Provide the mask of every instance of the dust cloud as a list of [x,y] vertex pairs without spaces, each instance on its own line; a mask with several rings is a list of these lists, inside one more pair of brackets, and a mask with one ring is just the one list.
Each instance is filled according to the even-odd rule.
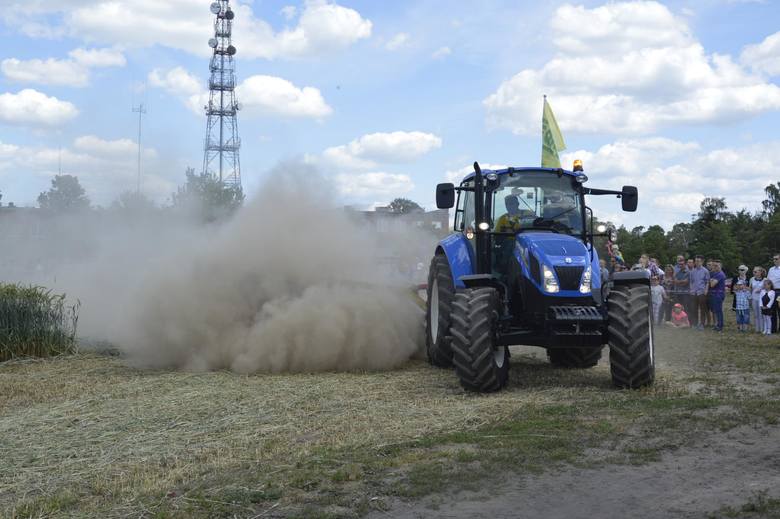
[[[335,205],[326,184],[306,165],[285,164],[273,171],[261,191],[225,224],[205,226],[180,215],[159,215],[146,221],[141,217],[96,233],[83,257],[59,267],[54,287],[82,300],[80,334],[107,341],[119,349],[128,362],[138,367],[192,370],[226,369],[242,373],[267,373],[389,369],[398,366],[418,352],[422,341],[422,312],[410,297],[408,277],[401,276],[388,257],[416,263],[410,255],[433,251],[433,237],[414,232],[379,235]],[[65,226],[83,230],[76,221]]]

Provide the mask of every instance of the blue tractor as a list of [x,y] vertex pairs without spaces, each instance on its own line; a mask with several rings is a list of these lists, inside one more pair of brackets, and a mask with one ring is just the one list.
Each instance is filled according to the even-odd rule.
[[614,273],[608,289],[602,285],[598,258],[593,237],[615,235],[613,227],[594,234],[592,210],[585,205],[585,195],[614,195],[621,199],[623,211],[636,211],[638,200],[637,187],[625,186],[619,191],[586,187],[587,177],[576,162],[573,171],[545,168],[514,168],[482,171],[476,162],[473,173],[466,176],[458,187],[450,183],[437,185],[437,206],[442,209],[456,207],[453,233],[439,243],[430,265],[427,291],[426,346],[429,362],[438,367],[454,368],[465,390],[487,392],[501,390],[508,381],[509,345],[527,345],[544,347],[553,366],[587,369],[598,364],[604,344],[609,344],[612,381],[617,387],[634,389],[653,383],[655,372],[653,325],[649,274],[643,270]]

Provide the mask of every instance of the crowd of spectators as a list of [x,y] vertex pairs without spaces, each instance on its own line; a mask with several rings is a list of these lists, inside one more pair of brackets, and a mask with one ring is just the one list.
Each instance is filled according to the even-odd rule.
[[[679,328],[690,327],[700,331],[709,328],[720,333],[724,326],[724,303],[728,294],[733,296],[731,308],[736,314],[737,331],[744,333],[752,331],[766,335],[780,333],[780,308],[780,253],[773,255],[773,266],[767,270],[761,266],[753,267],[751,278],[747,265],[740,265],[735,275],[729,278],[724,271],[721,260],[697,256],[688,259],[683,255],[676,256],[675,264],[663,265],[655,258],[642,254],[632,270],[646,269],[650,275],[652,311],[656,324],[664,324]],[[617,260],[613,254],[610,266],[602,263],[602,277],[606,278],[610,273],[628,269],[625,263]]]

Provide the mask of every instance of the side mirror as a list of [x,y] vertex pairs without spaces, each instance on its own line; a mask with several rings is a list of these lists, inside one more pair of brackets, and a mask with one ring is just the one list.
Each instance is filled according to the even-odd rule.
[[436,192],[436,200],[437,208],[442,209],[448,209],[453,207],[455,203],[455,191],[453,183],[442,183],[437,185]]
[[623,211],[630,212],[636,211],[638,203],[638,189],[634,186],[623,186],[621,195],[622,207]]

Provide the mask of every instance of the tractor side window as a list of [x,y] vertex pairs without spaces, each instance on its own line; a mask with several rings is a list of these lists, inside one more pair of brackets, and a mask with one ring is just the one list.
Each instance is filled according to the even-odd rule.
[[[464,231],[468,227],[474,228],[475,215],[474,208],[474,193],[470,191],[461,191],[460,193],[458,206],[455,217],[455,230],[460,231]],[[473,181],[464,182],[461,187],[473,187]]]

